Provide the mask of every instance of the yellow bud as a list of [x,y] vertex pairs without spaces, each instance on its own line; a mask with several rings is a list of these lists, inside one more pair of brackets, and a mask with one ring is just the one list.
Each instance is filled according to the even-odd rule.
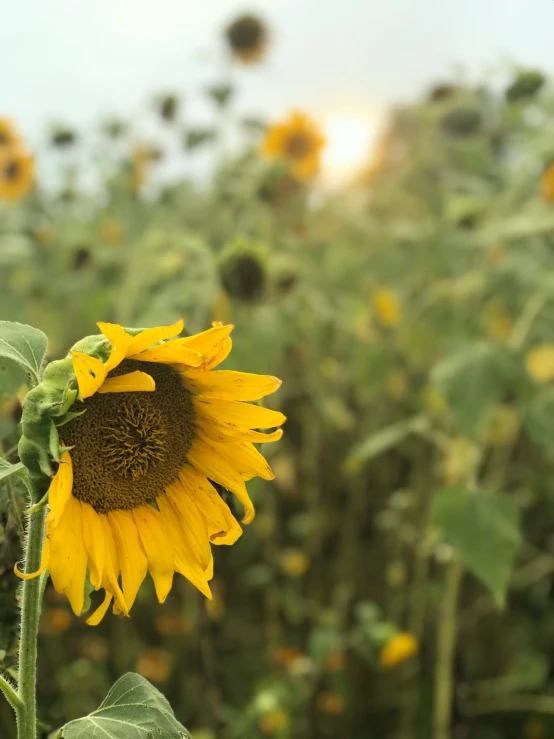
[[373,309],[380,323],[386,327],[394,327],[400,322],[402,317],[400,301],[396,293],[390,289],[384,288],[380,288],[375,290],[372,296],[372,303]]
[[525,360],[527,369],[529,373],[537,382],[544,383],[548,382],[554,378],[554,344],[541,344],[530,350],[526,355]]
[[382,648],[379,657],[379,663],[383,669],[391,669],[415,656],[419,650],[418,642],[412,634],[405,632],[400,632],[389,639]]

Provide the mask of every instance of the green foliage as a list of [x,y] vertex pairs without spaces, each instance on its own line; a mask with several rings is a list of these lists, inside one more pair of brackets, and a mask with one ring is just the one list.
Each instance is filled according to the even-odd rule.
[[190,735],[175,718],[169,704],[162,694],[140,675],[129,673],[122,677],[115,683],[98,709],[89,715],[66,724],[59,732],[60,739],[144,739],[145,736],[167,739],[190,739]]
[[521,540],[519,528],[519,511],[515,501],[504,493],[472,493],[462,487],[453,487],[440,490],[435,498],[433,516],[435,524],[439,526],[446,541],[452,545],[461,555],[468,568],[491,592],[498,606],[504,607],[507,589],[512,575],[515,559]]
[[0,321],[0,357],[12,360],[29,373],[37,385],[40,380],[42,368],[46,353],[48,340],[42,331],[27,325],[5,321]]

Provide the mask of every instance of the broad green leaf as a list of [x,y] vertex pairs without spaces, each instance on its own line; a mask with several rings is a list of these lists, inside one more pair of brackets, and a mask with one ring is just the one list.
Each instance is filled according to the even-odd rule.
[[26,467],[20,462],[13,465],[2,458],[0,458],[0,485],[12,476],[16,476],[23,480],[28,487],[28,473]]
[[492,407],[502,400],[507,393],[518,393],[525,388],[525,372],[520,358],[503,345],[485,342],[478,342],[469,346],[435,366],[432,379],[445,399],[463,434],[473,436],[481,430],[488,417]]
[[385,452],[399,443],[410,434],[423,432],[430,427],[430,420],[424,415],[418,415],[404,421],[399,422],[389,426],[373,434],[352,450],[346,462],[346,470],[349,472],[354,472],[365,462]]
[[70,722],[60,729],[60,739],[190,739],[190,735],[175,718],[170,705],[163,695],[144,678],[134,673],[127,673],[114,684],[98,709],[87,716]]
[[15,397],[20,389],[27,381],[27,374],[19,364],[11,359],[2,356],[0,359],[0,397],[11,398]]
[[524,427],[531,439],[538,444],[550,449],[554,449],[554,388],[548,387],[537,395],[530,404],[524,416]]
[[0,357],[12,360],[30,373],[37,384],[40,382],[41,368],[47,349],[47,337],[43,332],[26,324],[14,323],[6,321],[0,321]]
[[503,607],[508,585],[512,574],[515,558],[520,544],[519,511],[516,503],[511,497],[501,493],[484,493],[472,494],[462,487],[452,487],[441,490],[435,497],[433,513],[434,522],[441,530],[447,542],[459,551],[467,567],[491,592],[498,606]]

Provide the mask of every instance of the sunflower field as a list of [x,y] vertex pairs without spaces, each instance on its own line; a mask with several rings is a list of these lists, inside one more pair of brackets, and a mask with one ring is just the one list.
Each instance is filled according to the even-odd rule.
[[[311,112],[294,110],[279,120],[239,119],[233,111],[238,90],[231,73],[205,92],[213,107],[213,126],[193,127],[177,94],[159,94],[148,112],[155,134],[142,136],[137,120],[107,120],[85,132],[60,125],[48,132],[48,144],[33,152],[7,113],[0,123],[0,689],[0,739],[265,739],[547,739],[554,736],[554,87],[542,72],[515,67],[479,84],[455,79],[435,84],[420,101],[391,110],[377,147],[351,182],[330,191],[317,179],[326,140]],[[268,33],[260,19],[246,15],[227,27],[223,40],[235,64],[256,64],[268,51]],[[31,607],[39,617],[37,676],[31,666]],[[197,156],[209,161],[209,177],[189,178],[188,169]],[[28,684],[36,677],[36,722],[29,712]]]

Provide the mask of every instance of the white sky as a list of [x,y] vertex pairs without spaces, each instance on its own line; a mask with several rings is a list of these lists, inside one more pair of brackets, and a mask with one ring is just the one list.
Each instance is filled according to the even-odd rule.
[[0,44],[3,56],[0,113],[14,118],[33,139],[47,122],[63,120],[82,127],[109,113],[135,114],[156,90],[176,90],[191,95],[203,82],[214,81],[220,28],[242,10],[258,11],[273,28],[274,45],[264,65],[239,72],[240,109],[272,116],[298,106],[324,116],[337,107],[365,108],[415,96],[433,80],[445,76],[457,62],[474,73],[508,58],[554,71],[553,41],[554,23],[554,0],[251,0],[244,5],[234,0],[60,0],[2,0]]

